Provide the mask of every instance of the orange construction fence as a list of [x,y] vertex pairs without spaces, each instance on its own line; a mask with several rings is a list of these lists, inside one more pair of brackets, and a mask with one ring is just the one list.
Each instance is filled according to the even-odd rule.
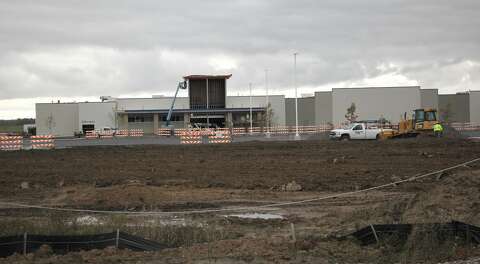
[[456,130],[459,131],[480,131],[480,123],[451,123],[450,126]]
[[6,135],[8,136],[0,136],[0,150],[6,151],[13,150],[21,150],[23,147],[23,137],[21,136],[10,136]]
[[142,137],[144,136],[144,132],[143,129],[130,129],[129,132],[129,136],[132,137]]
[[85,138],[88,139],[95,139],[99,137],[99,136],[96,131],[92,130],[88,131],[86,131]]
[[168,128],[160,128],[156,131],[156,135],[161,136],[171,136],[172,129]]
[[55,140],[53,135],[37,135],[35,136],[31,136],[30,138],[32,146],[32,149],[51,149],[55,148]]
[[181,144],[202,144],[202,132],[197,130],[190,131],[186,130],[184,131],[182,131],[180,135],[180,140]]
[[128,137],[129,133],[130,132],[126,129],[120,129],[122,130],[118,130],[115,134],[115,137]]
[[218,129],[212,133],[208,136],[208,141],[209,143],[218,144],[227,144],[232,142],[232,138],[230,130],[227,128],[225,129]]

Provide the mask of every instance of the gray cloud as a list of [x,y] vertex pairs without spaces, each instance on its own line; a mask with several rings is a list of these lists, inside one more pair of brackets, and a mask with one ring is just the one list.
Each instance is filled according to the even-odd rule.
[[[169,94],[182,75],[190,73],[217,73],[232,72],[234,76],[229,84],[232,91],[245,92],[250,81],[262,87],[265,67],[269,69],[271,86],[279,92],[291,90],[293,61],[292,53],[298,50],[298,83],[308,91],[344,84],[361,84],[373,80],[384,81],[383,85],[397,85],[402,80],[415,81],[427,88],[439,88],[441,92],[453,92],[468,89],[479,89],[480,35],[479,1],[475,0],[390,0],[357,1],[353,0],[310,0],[290,1],[286,0],[182,1],[148,1],[94,0],[74,1],[55,0],[35,1],[20,0],[0,2],[0,99],[62,96],[66,97],[131,94],[140,93]],[[387,76],[401,76],[392,79]]]

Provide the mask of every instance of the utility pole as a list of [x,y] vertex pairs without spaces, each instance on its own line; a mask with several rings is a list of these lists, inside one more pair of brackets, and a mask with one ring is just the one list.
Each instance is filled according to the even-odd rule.
[[294,79],[295,97],[295,122],[296,130],[294,139],[296,140],[300,140],[301,138],[299,134],[298,125],[298,102],[297,83],[297,78],[296,74],[297,68],[297,58],[298,52],[296,52],[292,55],[294,55]]
[[270,125],[269,108],[269,101],[268,84],[268,69],[265,69],[265,80],[266,98],[266,113],[265,111],[266,116],[265,121],[266,119],[266,135],[265,133],[266,138],[270,138]]
[[206,106],[207,110],[206,114],[207,124],[207,129],[211,128],[210,127],[209,118],[209,86],[208,77],[206,80]]
[[252,83],[249,83],[250,99],[250,135],[254,134],[253,133],[253,119],[252,102]]

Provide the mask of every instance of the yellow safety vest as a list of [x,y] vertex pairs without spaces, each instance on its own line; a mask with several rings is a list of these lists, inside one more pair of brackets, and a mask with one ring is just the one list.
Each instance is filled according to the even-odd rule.
[[436,124],[433,126],[433,130],[436,132],[442,132],[443,130],[443,128],[441,124]]

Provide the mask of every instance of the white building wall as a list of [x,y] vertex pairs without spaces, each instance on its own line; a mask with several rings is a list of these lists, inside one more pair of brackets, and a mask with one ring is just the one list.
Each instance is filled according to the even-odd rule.
[[420,87],[416,86],[414,87],[392,87],[358,88],[342,88],[332,89],[333,124],[337,125],[346,121],[345,114],[353,102],[356,106],[356,111],[359,120],[378,119],[382,116],[388,120],[395,123],[399,121],[402,116],[406,112],[409,117],[413,110],[421,107],[421,102]]
[[475,123],[480,123],[480,91],[470,91],[469,97],[470,99],[470,122]]
[[[118,103],[117,107],[119,111],[130,110],[152,110],[169,109],[172,103],[173,97],[165,97],[161,98],[136,98],[116,99],[117,104]],[[189,97],[177,97],[175,104],[174,109],[189,109]]]
[[101,129],[105,127],[113,128],[117,128],[116,116],[115,112],[116,104],[115,102],[96,102],[92,103],[91,102],[87,103],[78,103],[78,114],[79,112],[78,121],[78,128],[82,131],[82,125],[90,124],[95,125],[95,129]]
[[421,108],[424,108],[439,109],[439,102],[438,89],[422,89],[420,90],[421,94]]
[[[285,99],[284,95],[270,95],[269,98],[269,102],[271,106],[273,112],[272,125],[285,126],[285,115],[286,117],[285,108]],[[226,108],[250,108],[250,96],[227,96],[226,101]],[[266,107],[266,96],[252,96],[252,107]]]
[[315,104],[314,108],[315,114],[315,123],[316,125],[320,125],[328,123],[332,123],[333,113],[332,114],[333,109],[332,104],[332,92],[330,91],[325,91],[321,92],[315,92]]
[[36,126],[36,131],[37,135],[53,135],[57,137],[69,137],[74,136],[74,132],[78,130],[78,103],[36,103],[36,118],[35,122]]

